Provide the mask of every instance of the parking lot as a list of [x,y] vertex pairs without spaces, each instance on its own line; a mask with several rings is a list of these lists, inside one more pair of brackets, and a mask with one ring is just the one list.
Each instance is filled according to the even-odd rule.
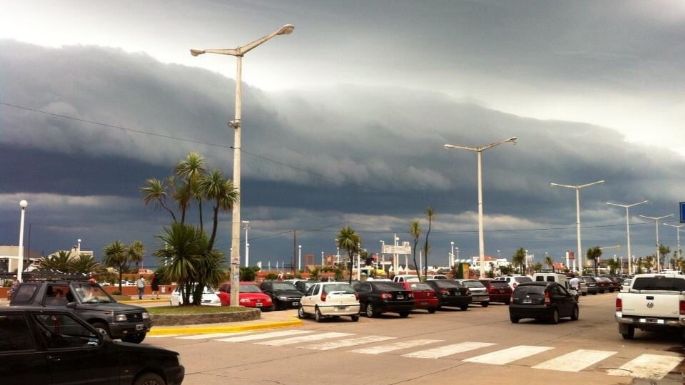
[[[579,321],[562,320],[558,325],[523,320],[518,324],[510,323],[507,305],[491,304],[487,309],[474,304],[466,311],[447,309],[430,315],[425,311],[415,311],[406,319],[390,313],[371,319],[362,317],[358,323],[345,319],[333,319],[318,323],[306,318],[301,325],[269,330],[234,333],[195,334],[150,337],[144,343],[170,348],[179,352],[186,369],[185,384],[321,384],[442,384],[455,382],[462,384],[669,384],[682,383],[681,364],[683,349],[679,338],[662,334],[639,333],[634,341],[624,341],[618,333],[613,316],[615,294],[582,296]],[[279,313],[296,318],[295,309]]]

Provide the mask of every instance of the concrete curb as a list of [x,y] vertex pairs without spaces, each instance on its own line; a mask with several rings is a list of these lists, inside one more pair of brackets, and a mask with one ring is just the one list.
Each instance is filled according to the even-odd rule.
[[148,334],[152,336],[177,335],[198,334],[221,333],[235,333],[247,331],[298,326],[303,324],[302,320],[297,319],[292,320],[278,321],[252,321],[248,323],[237,325],[222,324],[212,325],[182,326],[163,326],[155,327],[154,324],[152,330]]

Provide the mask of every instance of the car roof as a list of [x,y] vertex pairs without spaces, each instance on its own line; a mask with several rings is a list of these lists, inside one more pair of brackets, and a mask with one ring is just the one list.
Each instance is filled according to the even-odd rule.
[[545,286],[558,285],[558,283],[549,281],[533,281],[531,282],[527,282],[521,283],[516,287],[529,286]]

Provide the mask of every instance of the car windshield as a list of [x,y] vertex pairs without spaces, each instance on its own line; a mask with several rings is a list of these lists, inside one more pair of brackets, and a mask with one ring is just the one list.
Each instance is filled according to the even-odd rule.
[[95,284],[91,284],[86,282],[78,282],[76,283],[72,283],[73,291],[76,297],[83,303],[110,303],[115,302],[101,287]]
[[390,291],[403,290],[403,289],[392,283],[388,282],[376,282],[373,284],[377,290],[386,291]]
[[532,282],[532,279],[530,277],[524,276],[520,276],[522,277],[516,277],[514,278],[516,282],[521,283],[528,282]]
[[482,283],[478,281],[463,281],[464,286],[468,287],[469,288],[482,288],[484,287]]
[[274,282],[273,285],[273,289],[276,290],[297,290],[295,286],[294,285],[290,283],[280,282]]
[[250,284],[241,284],[240,287],[240,291],[246,293],[260,293],[261,291],[256,285]]
[[458,285],[456,282],[448,280],[435,280],[431,282],[433,282],[436,284],[435,285],[441,288],[455,288],[459,287],[459,283]]
[[641,277],[635,278],[635,282],[633,284],[632,289],[637,290],[653,290],[676,291],[685,291],[685,279],[667,277],[663,276],[655,276],[653,277]]
[[518,296],[522,296],[530,294],[540,294],[544,293],[545,287],[546,286],[542,286],[532,285],[530,286],[518,286],[515,290],[515,294],[518,298]]
[[411,286],[411,289],[416,291],[425,290],[433,290],[431,286],[425,283],[417,282],[412,282],[410,286]]
[[329,293],[335,291],[340,291],[345,293],[346,294],[354,294],[355,292],[349,284],[341,283],[337,284],[328,284],[323,286],[323,292],[325,293]]
[[499,288],[507,288],[509,287],[507,283],[503,281],[492,281],[491,284],[492,287]]

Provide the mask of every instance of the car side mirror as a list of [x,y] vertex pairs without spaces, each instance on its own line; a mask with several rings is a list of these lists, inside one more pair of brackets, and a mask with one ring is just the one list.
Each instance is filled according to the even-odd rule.
[[77,304],[75,303],[77,302],[69,302],[66,304],[66,308],[67,307],[71,309],[75,309]]

